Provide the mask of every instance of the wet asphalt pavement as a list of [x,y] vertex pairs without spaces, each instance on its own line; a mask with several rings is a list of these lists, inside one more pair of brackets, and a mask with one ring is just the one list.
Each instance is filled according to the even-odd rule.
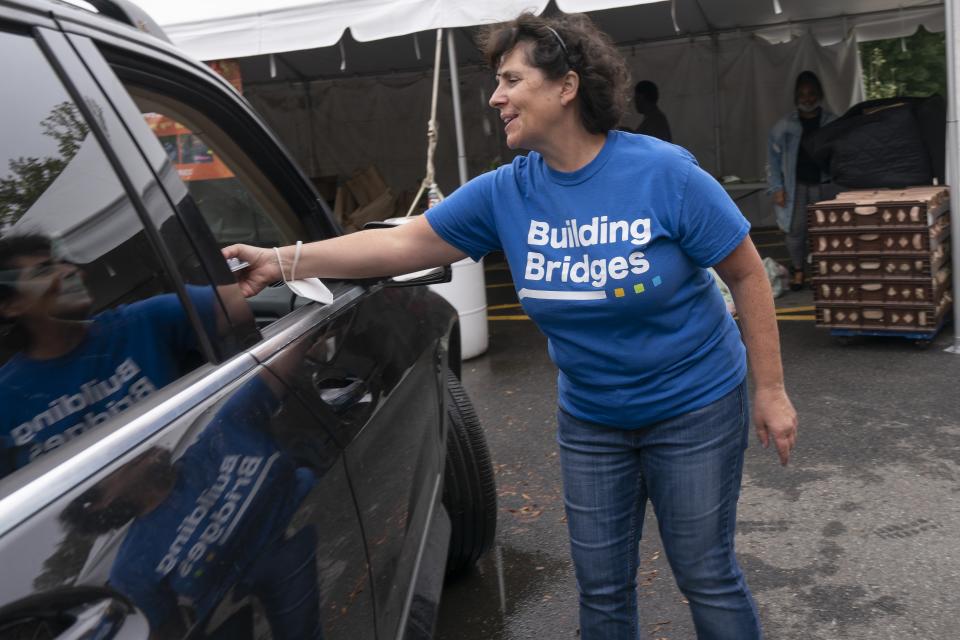
[[[739,558],[757,602],[768,640],[898,639],[956,640],[960,633],[960,357],[942,351],[954,341],[949,325],[926,351],[903,339],[865,338],[844,346],[812,322],[812,293],[807,289],[777,299],[787,387],[801,417],[799,443],[789,468],[781,468],[773,451],[762,449],[753,435],[747,452],[736,539]],[[464,382],[484,425],[496,471],[499,496],[498,546],[470,575],[446,586],[436,634],[437,640],[577,639],[576,589],[568,554],[555,432],[556,371],[547,357],[543,335],[516,308],[508,273],[494,261],[487,266],[490,342],[488,353],[464,363]],[[695,639],[687,604],[675,586],[657,534],[656,522],[648,508],[638,579],[642,639]]]

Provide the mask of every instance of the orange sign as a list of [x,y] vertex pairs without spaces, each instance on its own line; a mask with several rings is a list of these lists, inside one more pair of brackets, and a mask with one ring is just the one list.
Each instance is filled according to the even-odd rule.
[[[182,124],[161,114],[147,113],[144,118],[176,167],[180,178],[185,181],[194,181],[233,178],[234,174],[219,158],[203,139]],[[242,88],[239,63],[234,60],[221,60],[206,63],[213,69],[222,75],[240,92]]]
[[233,85],[237,92],[242,94],[242,86],[241,73],[238,60],[218,60],[205,62],[206,64]]

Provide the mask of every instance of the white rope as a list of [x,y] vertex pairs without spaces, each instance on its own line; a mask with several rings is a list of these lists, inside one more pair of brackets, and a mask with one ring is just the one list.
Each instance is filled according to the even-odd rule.
[[435,60],[432,91],[431,112],[427,135],[428,140],[426,170],[425,176],[413,201],[405,217],[411,216],[425,190],[428,192],[428,198],[442,201],[444,197],[435,181],[434,157],[438,139],[438,128],[436,118],[439,87],[440,66],[442,51],[442,29],[437,29],[435,52]]
[[281,275],[282,280],[286,283],[287,279],[283,269],[282,262],[280,252],[278,247],[273,247],[274,252],[277,260]]
[[302,240],[297,240],[296,244],[295,253],[292,266],[291,267],[291,275],[290,280],[293,281],[297,280],[296,275],[296,269],[300,258],[302,247]]
[[295,252],[290,272],[290,278],[288,279],[284,271],[280,251],[278,247],[272,247],[278,263],[282,280],[286,283],[296,280],[296,271],[300,258],[303,242],[298,240],[295,247]]

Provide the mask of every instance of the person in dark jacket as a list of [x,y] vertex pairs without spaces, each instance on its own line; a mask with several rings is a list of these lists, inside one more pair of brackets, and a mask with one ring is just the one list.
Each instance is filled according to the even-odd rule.
[[648,80],[641,80],[634,86],[634,101],[637,112],[643,116],[643,120],[637,127],[635,132],[641,134],[652,136],[668,142],[672,142],[671,130],[666,115],[658,108],[659,92],[656,84]]

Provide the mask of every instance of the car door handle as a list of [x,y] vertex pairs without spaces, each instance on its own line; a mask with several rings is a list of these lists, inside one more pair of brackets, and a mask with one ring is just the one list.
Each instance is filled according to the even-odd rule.
[[333,409],[337,414],[362,401],[367,394],[368,388],[366,381],[362,379],[350,377],[342,378],[323,378],[315,374],[313,378],[313,383],[322,401]]

